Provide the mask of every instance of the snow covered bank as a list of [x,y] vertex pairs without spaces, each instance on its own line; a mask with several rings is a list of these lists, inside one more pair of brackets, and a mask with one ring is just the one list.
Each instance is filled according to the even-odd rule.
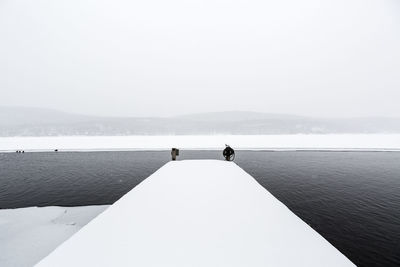
[[43,137],[0,137],[0,151],[14,151],[18,150],[33,151],[52,151],[55,149],[62,151],[99,150],[145,150],[168,149],[172,147],[178,147],[182,149],[220,149],[224,147],[224,144],[228,144],[237,149],[267,149],[280,150],[303,149],[334,150],[400,150],[400,134],[389,134],[385,135],[381,134],[330,134],[328,135],[226,135],[204,136],[87,136]]
[[37,265],[41,267],[66,266],[226,266],[354,266],[347,258],[255,181],[252,177],[234,163],[214,160],[171,161],[137,186],[60,246]]
[[39,208],[35,207],[15,209],[8,209],[0,210],[0,266],[4,267],[13,266],[32,266],[44,257],[91,220],[100,213],[104,211],[108,206],[89,206],[85,207],[45,207]]

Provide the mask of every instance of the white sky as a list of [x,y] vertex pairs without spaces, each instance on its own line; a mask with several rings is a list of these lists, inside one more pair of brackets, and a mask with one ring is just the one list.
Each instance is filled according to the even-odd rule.
[[331,0],[236,1],[204,0],[199,1],[155,0],[138,1],[26,0],[0,0],[0,105],[13,105],[45,107],[86,114],[137,116],[158,116],[211,111],[242,110],[320,116],[400,116],[400,0]]

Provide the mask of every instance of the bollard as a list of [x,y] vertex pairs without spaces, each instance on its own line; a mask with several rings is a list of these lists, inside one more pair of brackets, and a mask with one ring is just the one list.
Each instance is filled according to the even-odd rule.
[[176,160],[176,157],[179,156],[179,149],[176,148],[172,148],[171,153],[172,159],[173,161]]

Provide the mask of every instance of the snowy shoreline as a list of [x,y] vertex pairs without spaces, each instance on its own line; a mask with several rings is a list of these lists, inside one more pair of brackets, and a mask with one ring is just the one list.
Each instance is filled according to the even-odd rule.
[[400,134],[341,134],[313,135],[295,134],[297,135],[213,135],[191,136],[187,135],[161,136],[66,136],[44,137],[0,137],[0,152],[14,152],[17,150],[23,150],[26,152],[47,152],[56,150],[63,151],[133,151],[158,150],[168,150],[173,147],[177,147],[181,149],[202,150],[218,150],[223,148],[226,143],[239,150],[303,151],[301,150],[324,151],[400,151]]
[[46,256],[58,246],[70,237],[107,208],[110,206],[103,205],[100,206],[62,207],[58,206],[40,207],[34,207],[11,209],[0,209],[0,266],[6,267],[9,266],[32,266]]

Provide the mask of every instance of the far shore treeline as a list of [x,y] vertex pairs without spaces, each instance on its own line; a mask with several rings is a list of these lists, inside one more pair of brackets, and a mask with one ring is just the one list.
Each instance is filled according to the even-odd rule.
[[400,133],[400,118],[379,117],[347,118],[317,118],[302,116],[235,111],[229,112],[216,112],[195,114],[171,117],[103,117],[74,114],[47,109],[16,107],[0,107],[0,136],[43,136],[76,135],[156,135],[227,134],[307,134],[321,134],[362,133]]

